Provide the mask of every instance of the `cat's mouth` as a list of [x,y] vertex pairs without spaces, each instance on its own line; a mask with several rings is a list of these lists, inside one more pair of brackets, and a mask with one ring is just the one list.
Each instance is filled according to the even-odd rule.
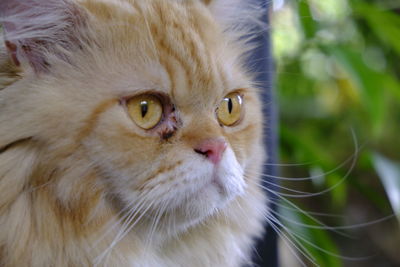
[[207,190],[211,190],[211,188],[214,188],[218,193],[218,194],[222,196],[227,195],[227,192],[220,178],[215,173],[211,176],[210,181],[206,182],[203,186],[201,186],[197,193],[199,195],[200,195],[204,194]]
[[205,199],[204,203],[206,204],[208,199],[208,204],[214,208],[223,208],[224,205],[229,202],[233,199],[242,194],[243,194],[246,186],[243,176],[243,169],[237,161],[232,149],[227,149],[223,158],[219,164],[214,166],[210,175],[206,182],[197,190],[196,194],[200,199]]
[[214,175],[211,181],[211,185],[216,187],[219,194],[223,195],[227,193],[222,183],[219,178],[215,175]]

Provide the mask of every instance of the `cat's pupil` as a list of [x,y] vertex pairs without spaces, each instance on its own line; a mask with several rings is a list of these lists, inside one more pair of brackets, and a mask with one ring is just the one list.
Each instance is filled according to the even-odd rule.
[[231,115],[233,108],[233,103],[231,98],[228,98],[228,110]]
[[143,119],[146,115],[148,111],[148,102],[146,101],[141,101],[140,105],[141,111],[141,115]]

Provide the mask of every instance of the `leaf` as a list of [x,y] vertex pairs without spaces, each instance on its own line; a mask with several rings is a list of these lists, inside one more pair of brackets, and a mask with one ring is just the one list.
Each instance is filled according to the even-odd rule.
[[375,35],[382,40],[382,42],[392,48],[396,53],[400,55],[400,16],[393,12],[386,10],[382,10],[382,9],[368,3],[358,2],[357,5],[353,5],[356,15],[361,16],[366,20],[371,30],[374,31]]
[[373,162],[376,170],[380,178],[385,189],[393,210],[397,217],[400,224],[400,163],[395,162],[390,160],[383,156],[377,153],[373,154]]
[[305,1],[299,1],[298,4],[298,9],[301,27],[302,27],[306,38],[310,39],[314,37],[317,29],[317,26],[312,16],[312,14],[310,8],[309,3]]
[[329,188],[331,189],[330,192],[332,200],[332,204],[336,209],[340,209],[344,207],[345,207],[347,200],[347,183],[343,181],[348,177],[343,177],[343,176],[335,172],[327,176],[326,182]]
[[365,64],[361,52],[344,46],[334,46],[325,48],[349,74],[351,78],[360,89],[365,104],[365,108],[371,119],[372,132],[375,137],[379,136],[383,130],[383,125],[386,113],[384,92],[388,89],[386,88],[394,84],[387,84],[388,77],[382,73],[374,71]]

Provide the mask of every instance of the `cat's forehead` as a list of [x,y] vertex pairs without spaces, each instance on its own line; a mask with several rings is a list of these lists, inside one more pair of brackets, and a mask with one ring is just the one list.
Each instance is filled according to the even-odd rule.
[[214,21],[207,8],[198,1],[162,1],[158,0],[140,1],[127,1],[106,0],[98,2],[88,1],[86,5],[89,10],[97,19],[107,22],[107,27],[103,31],[109,31],[104,39],[114,39],[113,49],[119,61],[138,66],[135,72],[143,72],[143,77],[136,77],[146,79],[158,87],[153,89],[161,90],[174,97],[177,101],[191,105],[203,100],[207,103],[215,101],[228,92],[241,86],[240,72],[235,61],[237,56],[223,36],[219,25]]

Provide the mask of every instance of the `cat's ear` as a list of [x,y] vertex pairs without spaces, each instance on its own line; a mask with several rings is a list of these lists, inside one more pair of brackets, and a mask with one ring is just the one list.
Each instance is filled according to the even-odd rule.
[[244,32],[254,32],[255,28],[261,28],[265,29],[266,26],[263,20],[268,8],[266,3],[261,4],[257,1],[253,0],[201,0],[208,8],[211,12],[215,19],[227,30],[239,31]]
[[84,16],[82,11],[73,3],[69,0],[0,0],[0,24],[2,25],[5,44],[12,62],[17,66],[30,67],[37,73],[46,72],[49,68],[49,64],[47,58],[51,54],[61,58],[65,57],[62,51],[67,51],[77,46],[76,30],[77,26],[83,24]]

